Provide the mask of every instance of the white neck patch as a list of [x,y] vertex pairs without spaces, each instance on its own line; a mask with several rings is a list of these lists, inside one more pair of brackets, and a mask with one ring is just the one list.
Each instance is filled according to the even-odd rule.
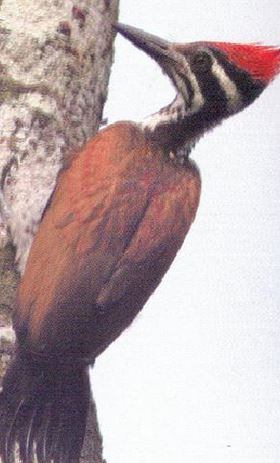
[[157,126],[166,124],[167,125],[173,122],[183,119],[186,115],[184,98],[181,94],[177,94],[176,98],[174,100],[170,105],[163,108],[158,112],[148,116],[144,118],[145,119],[139,123],[142,129],[148,128],[149,130],[154,131]]

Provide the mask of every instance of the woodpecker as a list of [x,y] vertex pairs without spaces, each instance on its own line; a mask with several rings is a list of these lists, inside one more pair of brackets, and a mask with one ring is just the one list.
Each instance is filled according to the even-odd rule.
[[256,44],[242,44],[204,41],[186,44],[172,43],[133,27],[119,24],[114,28],[153,59],[170,79],[176,91],[174,102],[139,123],[127,121],[115,123],[102,130],[77,153],[60,172],[54,192],[45,211],[31,248],[26,268],[17,292],[14,326],[17,338],[16,353],[4,379],[0,402],[0,450],[3,463],[13,463],[16,447],[22,463],[31,463],[37,458],[38,463],[77,463],[81,452],[90,394],[88,368],[94,361],[131,323],[160,282],[182,244],[196,213],[200,195],[200,177],[198,169],[189,157],[190,151],[201,136],[230,116],[241,111],[255,100],[280,70],[280,49]]

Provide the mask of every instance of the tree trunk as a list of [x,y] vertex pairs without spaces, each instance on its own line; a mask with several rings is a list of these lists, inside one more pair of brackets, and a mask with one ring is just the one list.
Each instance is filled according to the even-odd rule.
[[[118,11],[118,0],[55,0],[0,0],[0,195],[0,378],[3,374],[13,349],[14,335],[10,325],[15,290],[19,276],[23,272],[31,243],[47,201],[54,187],[57,174],[68,154],[76,150],[89,138],[95,134],[101,121],[103,106],[106,99],[108,81],[112,59],[112,36],[111,23],[116,20]],[[102,442],[97,423],[94,403],[92,403],[82,458],[82,462],[102,463]],[[13,265],[16,258],[17,266]]]

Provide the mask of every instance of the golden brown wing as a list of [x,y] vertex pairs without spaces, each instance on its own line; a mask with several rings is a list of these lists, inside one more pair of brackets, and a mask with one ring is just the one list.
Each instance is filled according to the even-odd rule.
[[22,332],[33,349],[86,352],[100,350],[124,329],[140,309],[167,269],[181,244],[193,218],[199,195],[199,182],[196,171],[175,168],[171,163],[166,163],[157,152],[150,149],[141,131],[131,123],[119,123],[99,133],[72,161],[69,167],[63,171],[59,177],[55,192],[34,240],[24,276],[19,287],[15,325],[18,332]]

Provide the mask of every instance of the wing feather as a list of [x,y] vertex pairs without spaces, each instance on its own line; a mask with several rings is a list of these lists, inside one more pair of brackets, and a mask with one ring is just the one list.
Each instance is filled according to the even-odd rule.
[[[73,350],[73,341],[79,350],[90,350],[89,346],[94,337],[97,351],[105,338],[114,338],[141,308],[170,265],[183,241],[195,214],[199,199],[200,186],[199,175],[195,168],[178,168],[162,159],[161,154],[149,148],[142,132],[134,124],[120,123],[103,130],[75,156],[70,164],[60,175],[50,205],[46,211],[32,246],[25,273],[18,291],[15,324],[17,331],[24,329],[33,348],[57,349],[60,342],[63,349]],[[105,334],[112,320],[112,309],[116,320],[109,337]]]

